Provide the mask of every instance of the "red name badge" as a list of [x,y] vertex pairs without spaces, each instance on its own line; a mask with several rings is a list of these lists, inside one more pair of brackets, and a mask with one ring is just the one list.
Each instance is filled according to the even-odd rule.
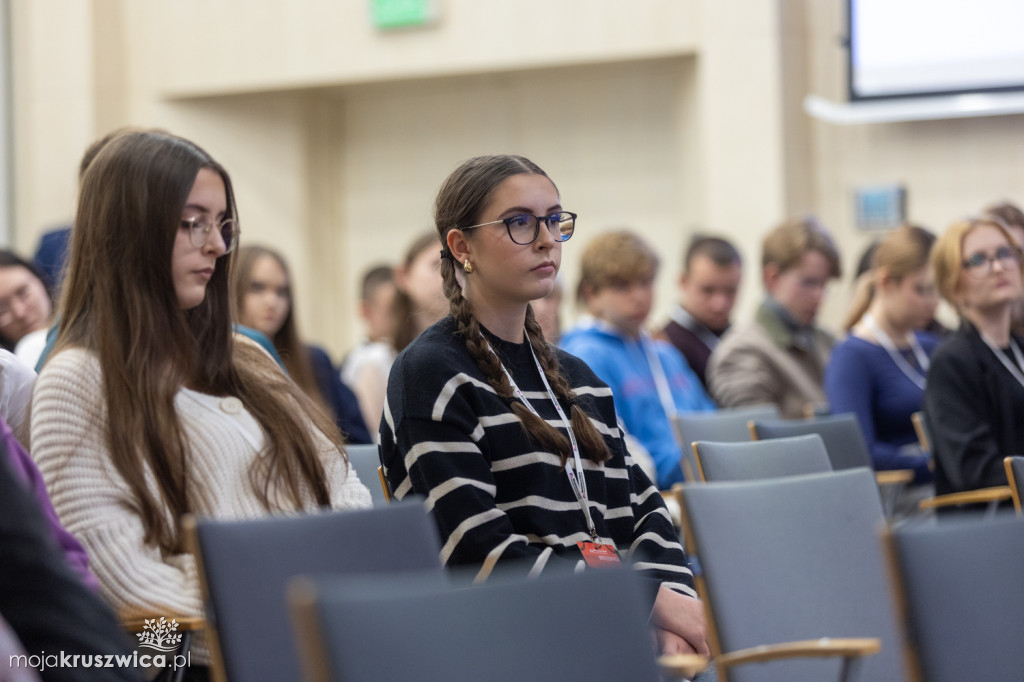
[[599,544],[592,542],[581,542],[576,543],[583,555],[584,560],[589,567],[596,568],[602,568],[620,565],[621,562],[614,546],[609,544]]

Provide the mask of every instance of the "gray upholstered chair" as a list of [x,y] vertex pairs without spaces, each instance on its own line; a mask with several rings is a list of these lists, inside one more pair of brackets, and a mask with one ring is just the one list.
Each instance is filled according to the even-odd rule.
[[751,437],[747,426],[749,421],[757,419],[777,419],[780,413],[777,405],[767,404],[720,409],[712,412],[681,413],[674,416],[673,423],[683,454],[681,463],[686,481],[696,481],[698,477],[692,450],[692,443],[698,441],[729,442],[749,441]]
[[1022,514],[1022,491],[1024,491],[1024,456],[1012,456],[1004,458],[1004,464],[1011,494],[1015,509],[1018,514]]
[[388,500],[379,482],[378,468],[380,464],[378,448],[377,444],[359,444],[346,446],[347,453],[350,465],[355,471],[361,482],[369,489],[374,507],[387,504]]
[[285,591],[286,580],[298,574],[327,573],[385,573],[397,582],[396,573],[427,571],[439,579],[443,578],[438,531],[421,501],[410,501],[374,509],[239,521],[186,520],[186,532],[198,564],[216,670],[220,680],[233,680],[277,682],[302,679],[299,659],[289,625]]
[[701,481],[730,481],[745,480],[833,471],[822,437],[815,433],[805,436],[733,443],[725,443],[698,441],[692,444],[699,474]]
[[889,605],[889,583],[877,533],[885,523],[874,476],[868,469],[860,468],[836,472],[735,482],[685,484],[679,488],[685,526],[703,563],[702,590],[710,615],[710,642],[720,678],[733,682],[756,681],[817,682],[837,678],[868,681],[901,679],[901,663],[897,624]]
[[900,598],[896,600],[900,612],[905,615],[906,636],[909,647],[910,679],[937,682],[972,680],[1020,680],[1024,669],[1024,592],[1021,588],[1021,568],[1024,564],[1024,520],[1010,513],[984,518],[958,518],[930,524],[906,524],[887,534],[885,543],[893,558],[894,576]]
[[408,579],[398,583],[365,577],[359,581],[322,578],[293,580],[288,593],[299,638],[307,644],[308,681],[375,682],[379,680],[421,680],[431,682],[455,680],[487,680],[493,682],[562,682],[566,680],[655,681],[660,679],[646,626],[647,610],[638,576],[631,570],[607,569],[575,575],[546,576],[536,579],[498,579],[473,587],[440,586],[435,580]]
[[[752,420],[750,427],[752,437],[756,440],[795,436],[816,433],[822,436],[834,471],[858,467],[873,468],[872,458],[855,413],[834,414],[801,420]],[[882,488],[886,516],[892,516],[897,498],[905,485],[913,480],[914,471],[905,469],[876,471],[875,475],[878,483]]]

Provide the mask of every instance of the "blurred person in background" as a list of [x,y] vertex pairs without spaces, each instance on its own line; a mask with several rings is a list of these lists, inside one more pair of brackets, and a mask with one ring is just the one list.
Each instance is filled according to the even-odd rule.
[[53,312],[53,302],[43,274],[35,265],[8,250],[0,250],[0,344],[5,349],[13,352],[23,364],[33,369],[44,347]]
[[1011,311],[1022,295],[1022,251],[1003,223],[987,218],[960,220],[952,224],[934,245],[932,260],[940,293],[960,313],[961,326],[942,342],[931,359],[924,399],[924,412],[934,455],[936,491],[939,495],[1008,484],[1002,458],[1024,453],[1024,338],[1011,332]]
[[294,292],[289,269],[281,254],[265,246],[248,246],[239,249],[233,283],[236,300],[236,312],[239,323],[262,333],[271,340],[291,378],[319,405],[327,410],[349,443],[364,444],[372,441],[363,420],[355,394],[341,382],[339,374],[325,350],[318,346],[304,343],[299,335],[294,303]]
[[388,265],[377,265],[364,272],[361,284],[359,313],[364,322],[365,336],[362,342],[348,353],[344,359],[341,372],[342,381],[351,388],[357,396],[362,417],[373,437],[380,417],[375,413],[379,400],[385,389],[387,374],[395,356],[392,340],[394,330],[393,307],[397,291],[394,279],[394,269]]
[[672,421],[676,413],[715,410],[715,405],[682,355],[669,343],[652,339],[643,328],[653,306],[653,287],[660,262],[653,249],[634,232],[623,230],[602,233],[590,241],[583,251],[578,296],[589,314],[564,334],[560,346],[581,359],[611,388],[617,411],[625,428],[648,452],[656,467],[658,488],[665,490],[684,479],[681,464],[682,452]]
[[[1002,202],[988,207],[985,212],[986,216],[997,219],[1005,226],[1020,248],[1024,248],[1024,212],[1016,205],[1009,202]],[[1014,333],[1024,336],[1024,296],[1011,309],[1011,322]]]
[[395,292],[390,313],[392,330],[386,343],[382,340],[368,346],[363,351],[347,359],[342,375],[357,395],[364,420],[371,430],[378,426],[383,412],[388,377],[392,363],[399,352],[428,327],[447,313],[448,305],[442,290],[440,270],[440,250],[436,234],[426,232],[411,243],[401,264],[394,269]]
[[833,336],[816,325],[816,318],[829,281],[842,275],[839,254],[830,235],[814,217],[787,220],[771,231],[762,241],[762,274],[766,295],[751,322],[731,329],[712,354],[708,367],[708,379],[712,396],[722,408],[769,403],[777,405],[783,418],[802,418],[808,405],[822,406],[827,402],[824,390],[824,372],[834,340]]
[[695,236],[684,254],[683,271],[678,281],[679,303],[672,313],[670,321],[655,336],[671,343],[681,352],[703,385],[707,388],[706,369],[710,355],[731,324],[731,314],[737,298],[742,276],[741,256],[735,247],[725,239],[707,236]]
[[906,224],[885,235],[873,251],[867,285],[861,288],[843,325],[849,335],[834,346],[825,375],[825,390],[831,412],[855,412],[877,470],[912,469],[918,484],[932,481],[928,454],[921,451],[911,418],[912,414],[921,410],[930,358],[939,342],[938,338],[922,330],[933,317],[939,299],[929,258],[936,237],[922,227]]

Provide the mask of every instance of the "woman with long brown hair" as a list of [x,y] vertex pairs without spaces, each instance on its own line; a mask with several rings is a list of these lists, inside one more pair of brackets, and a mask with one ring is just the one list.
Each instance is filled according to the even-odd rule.
[[264,246],[247,246],[239,249],[235,266],[233,287],[236,301],[236,315],[239,323],[262,333],[269,339],[281,358],[286,370],[299,387],[333,417],[336,424],[350,443],[363,444],[372,442],[360,412],[356,396],[342,381],[338,371],[323,348],[303,342],[299,335],[295,311],[292,279],[286,262],[279,252]]
[[389,372],[395,357],[421,333],[446,314],[447,304],[441,289],[440,262],[436,237],[432,232],[419,235],[409,246],[401,263],[394,268],[394,294],[390,305],[388,338],[363,344],[352,351],[345,362],[342,377],[352,388],[358,397],[364,420],[369,428],[374,429],[379,425],[384,405]]
[[576,215],[563,209],[557,187],[537,165],[521,156],[476,157],[460,165],[443,184],[436,198],[435,219],[445,293],[451,314],[422,333],[397,358],[390,374],[381,437],[382,462],[396,497],[422,495],[432,510],[443,539],[442,559],[446,565],[474,565],[483,580],[499,565],[518,564],[531,574],[630,561],[649,580],[654,598],[651,624],[664,653],[706,652],[702,607],[695,597],[692,576],[660,494],[626,451],[611,392],[581,360],[547,344],[529,302],[551,293],[560,264],[562,244],[573,235]]
[[929,456],[920,450],[911,415],[921,409],[930,357],[940,340],[923,331],[933,318],[938,298],[929,259],[935,237],[921,227],[907,224],[894,230],[881,239],[873,254],[868,284],[861,288],[844,325],[849,335],[834,347],[825,374],[825,390],[831,412],[855,412],[871,453],[876,470],[914,469],[916,483],[930,482]]
[[[60,324],[55,348],[42,370],[33,396],[32,449],[62,522],[87,548],[103,594],[123,616],[202,616],[194,558],[184,550],[181,519],[186,512],[208,517],[248,518],[274,513],[369,506],[369,493],[348,467],[341,437],[334,425],[258,346],[232,333],[228,287],[239,221],[230,179],[225,169],[195,144],[161,131],[134,131],[117,136],[102,149],[88,169],[81,186],[70,261],[60,306]],[[206,662],[208,654],[200,638],[192,661]]]

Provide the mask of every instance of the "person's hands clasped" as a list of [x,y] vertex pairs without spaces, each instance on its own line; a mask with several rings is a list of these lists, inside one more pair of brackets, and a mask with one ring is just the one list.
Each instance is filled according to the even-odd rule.
[[651,623],[654,627],[654,632],[661,654],[695,653],[709,657],[710,651],[706,639],[707,634],[704,607],[699,600],[679,594],[665,587],[660,587],[651,616]]

